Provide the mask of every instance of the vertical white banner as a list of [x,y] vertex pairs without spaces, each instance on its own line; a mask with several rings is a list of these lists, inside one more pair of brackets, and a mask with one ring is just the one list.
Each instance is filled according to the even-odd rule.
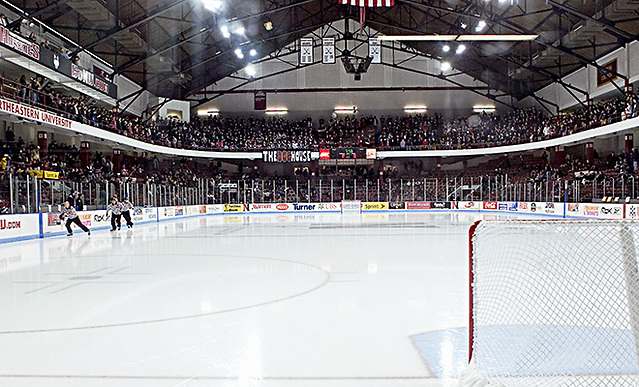
[[313,64],[313,38],[302,38],[300,41],[300,64]]
[[369,46],[369,55],[373,58],[371,63],[381,63],[381,43],[379,39],[377,38],[370,38],[368,42]]
[[336,62],[335,55],[335,38],[323,38],[323,57],[322,62],[325,64],[333,64]]

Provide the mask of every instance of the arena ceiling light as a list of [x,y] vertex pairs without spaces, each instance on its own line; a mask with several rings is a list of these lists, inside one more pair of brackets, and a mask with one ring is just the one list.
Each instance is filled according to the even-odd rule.
[[486,26],[486,22],[484,20],[480,20],[475,29],[476,32],[481,32]]
[[450,48],[451,47],[447,44],[445,44],[442,48],[443,51],[445,52],[449,52]]
[[536,39],[540,35],[505,35],[485,34],[480,35],[459,35],[458,41],[531,41]]
[[357,107],[355,106],[351,106],[353,107],[337,107],[333,110],[337,114],[356,114],[357,112]]
[[482,35],[378,35],[379,40],[394,41],[474,41],[528,41],[535,40],[539,35],[524,35],[526,34],[517,35],[484,34]]
[[444,72],[451,70],[452,68],[451,64],[448,62],[442,62],[441,65],[441,70]]
[[197,111],[198,116],[207,116],[211,115],[215,116],[220,114],[218,113],[220,113],[218,109],[202,109]]
[[481,113],[483,112],[488,113],[492,113],[496,111],[495,106],[493,105],[476,105],[474,106],[473,107],[473,111],[476,113]]
[[255,49],[251,49],[249,52],[249,54],[251,57],[255,57],[257,55],[257,51]]
[[407,113],[423,113],[427,112],[427,107],[425,106],[407,106],[404,108],[404,112]]
[[246,66],[245,70],[248,76],[253,77],[255,76],[257,71],[254,65],[250,64]]
[[228,27],[229,26],[222,26],[220,29],[220,30],[225,38],[230,38],[231,35],[229,30]]
[[222,1],[220,0],[202,0],[202,2],[205,8],[211,11],[216,12],[222,8]]
[[270,109],[266,109],[265,113],[269,115],[284,115],[288,113],[288,109],[286,108],[268,108]]
[[244,57],[244,55],[241,49],[239,48],[238,48],[234,50],[235,55],[240,59],[243,59]]

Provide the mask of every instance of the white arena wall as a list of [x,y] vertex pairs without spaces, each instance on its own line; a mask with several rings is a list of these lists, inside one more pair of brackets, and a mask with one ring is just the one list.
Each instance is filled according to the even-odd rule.
[[[625,80],[618,77],[615,81],[599,86],[597,84],[597,67],[588,65],[562,78],[562,81],[567,84],[572,85],[588,93],[590,99],[597,99],[611,94],[620,96],[621,94],[616,86],[624,90],[625,88]],[[617,72],[622,75],[628,78],[628,82],[632,84],[639,81],[639,61],[635,60],[639,54],[639,41],[634,41],[597,60],[597,65],[603,65],[615,59],[617,60]],[[540,97],[559,105],[559,111],[575,107],[580,104],[564,87],[557,83],[554,83],[534,93]],[[521,101],[521,107],[537,104],[531,96]],[[577,96],[581,102],[586,103],[586,95],[574,90],[570,90]]]
[[[423,56],[417,58],[412,53],[397,51],[393,53],[389,47],[392,42],[382,42],[381,63],[373,63],[359,81],[354,81],[354,75],[346,73],[340,58],[333,64],[323,64],[321,40],[318,36],[334,37],[335,28],[343,30],[342,24],[332,27],[324,27],[304,36],[314,39],[313,61],[320,63],[298,67],[299,53],[295,51],[278,59],[265,58],[255,61],[254,67],[256,71],[254,78],[248,82],[249,77],[244,70],[238,72],[237,77],[227,77],[206,88],[206,94],[198,94],[197,98],[206,97],[211,98],[229,89],[237,94],[225,94],[194,108],[192,114],[202,111],[217,110],[222,113],[259,116],[265,113],[261,111],[254,111],[254,90],[267,90],[267,108],[286,108],[289,112],[287,118],[296,119],[311,116],[329,118],[335,107],[358,107],[358,115],[401,115],[405,106],[426,106],[430,112],[441,112],[449,118],[474,114],[471,109],[475,105],[495,105],[492,100],[474,92],[460,89],[459,85],[482,88],[481,92],[485,94],[487,85],[454,69],[442,73],[440,61]],[[345,48],[344,41],[335,41],[336,54],[347,47],[356,57],[365,58],[368,54],[368,43],[358,44],[351,42]],[[359,23],[350,20],[350,31],[359,30]],[[427,88],[419,91],[401,90],[401,88]],[[298,92],[276,92],[285,89],[294,90]],[[296,50],[298,41],[288,47]],[[508,108],[498,103],[496,109]],[[439,77],[443,73],[450,81]],[[394,91],[383,91],[394,87]],[[371,35],[376,32],[370,28]],[[402,69],[393,65],[406,67]],[[334,91],[317,91],[322,89]]]
[[[441,61],[424,57],[413,58],[409,53],[398,52],[392,53],[384,41],[382,49],[382,64],[372,64],[360,81],[355,81],[352,74],[347,74],[339,60],[334,64],[318,64],[292,69],[291,65],[281,61],[264,58],[255,65],[256,73],[254,80],[245,84],[245,80],[226,78],[206,90],[208,94],[197,97],[212,97],[225,90],[233,90],[241,94],[226,94],[195,108],[193,114],[198,110],[218,110],[223,113],[249,114],[260,115],[264,112],[253,111],[253,90],[299,89],[299,92],[289,93],[268,92],[267,97],[267,108],[288,108],[290,117],[294,119],[310,116],[328,116],[336,106],[357,106],[362,115],[374,115],[402,114],[404,106],[427,105],[429,112],[441,112],[446,117],[461,117],[471,115],[473,105],[495,105],[498,111],[508,111],[509,107],[467,90],[436,90],[436,88],[455,87],[459,84],[471,87],[487,87],[485,84],[455,70],[441,72]],[[565,83],[583,91],[569,89],[581,102],[586,103],[587,99],[609,98],[621,95],[617,87],[624,89],[626,82],[622,77],[603,85],[597,86],[597,68],[592,65],[587,65],[560,79]],[[633,59],[639,55],[639,41],[634,41],[597,60],[599,66],[617,59],[617,72],[627,78],[630,84],[639,81],[639,62]],[[579,106],[579,102],[560,83],[553,83],[534,93],[539,97],[556,105],[559,111]],[[354,88],[387,88],[422,87],[432,89],[421,91],[349,91]],[[321,61],[321,41],[316,37],[325,35],[321,29],[305,36],[314,38],[314,61]],[[515,103],[519,107],[540,106],[532,96],[519,101],[502,100]],[[306,93],[302,90],[315,88],[342,89],[345,91]],[[353,51],[359,57],[367,56],[368,44],[363,44]],[[294,52],[282,59],[292,64],[298,64],[298,53]],[[336,44],[337,53],[344,48],[344,43],[339,40]],[[350,31],[358,30],[358,24],[351,21]],[[392,64],[400,64],[408,69],[396,68]],[[455,83],[442,79],[438,75],[443,75]],[[249,78],[242,70],[238,76]],[[545,105],[552,111],[556,110],[555,106]],[[263,78],[268,74],[280,74]],[[351,42],[349,49],[354,49]]]

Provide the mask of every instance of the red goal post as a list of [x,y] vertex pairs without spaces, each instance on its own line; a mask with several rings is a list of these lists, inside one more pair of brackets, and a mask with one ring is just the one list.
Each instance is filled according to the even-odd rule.
[[469,228],[469,370],[460,382],[460,386],[470,386],[480,381],[486,385],[515,386],[639,386],[639,269],[637,253],[639,246],[639,222],[615,220],[510,220],[506,221],[478,221]]

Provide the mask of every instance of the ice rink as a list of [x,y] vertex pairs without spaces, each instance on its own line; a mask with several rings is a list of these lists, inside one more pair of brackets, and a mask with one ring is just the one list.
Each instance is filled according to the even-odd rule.
[[424,212],[420,213],[378,213],[358,215],[276,214],[201,217],[144,225],[117,232],[95,231],[90,237],[78,230],[73,238],[59,237],[0,245],[0,386],[251,386],[296,387],[319,386],[454,386],[465,368],[468,318],[468,228],[476,219],[499,217],[493,214]]

